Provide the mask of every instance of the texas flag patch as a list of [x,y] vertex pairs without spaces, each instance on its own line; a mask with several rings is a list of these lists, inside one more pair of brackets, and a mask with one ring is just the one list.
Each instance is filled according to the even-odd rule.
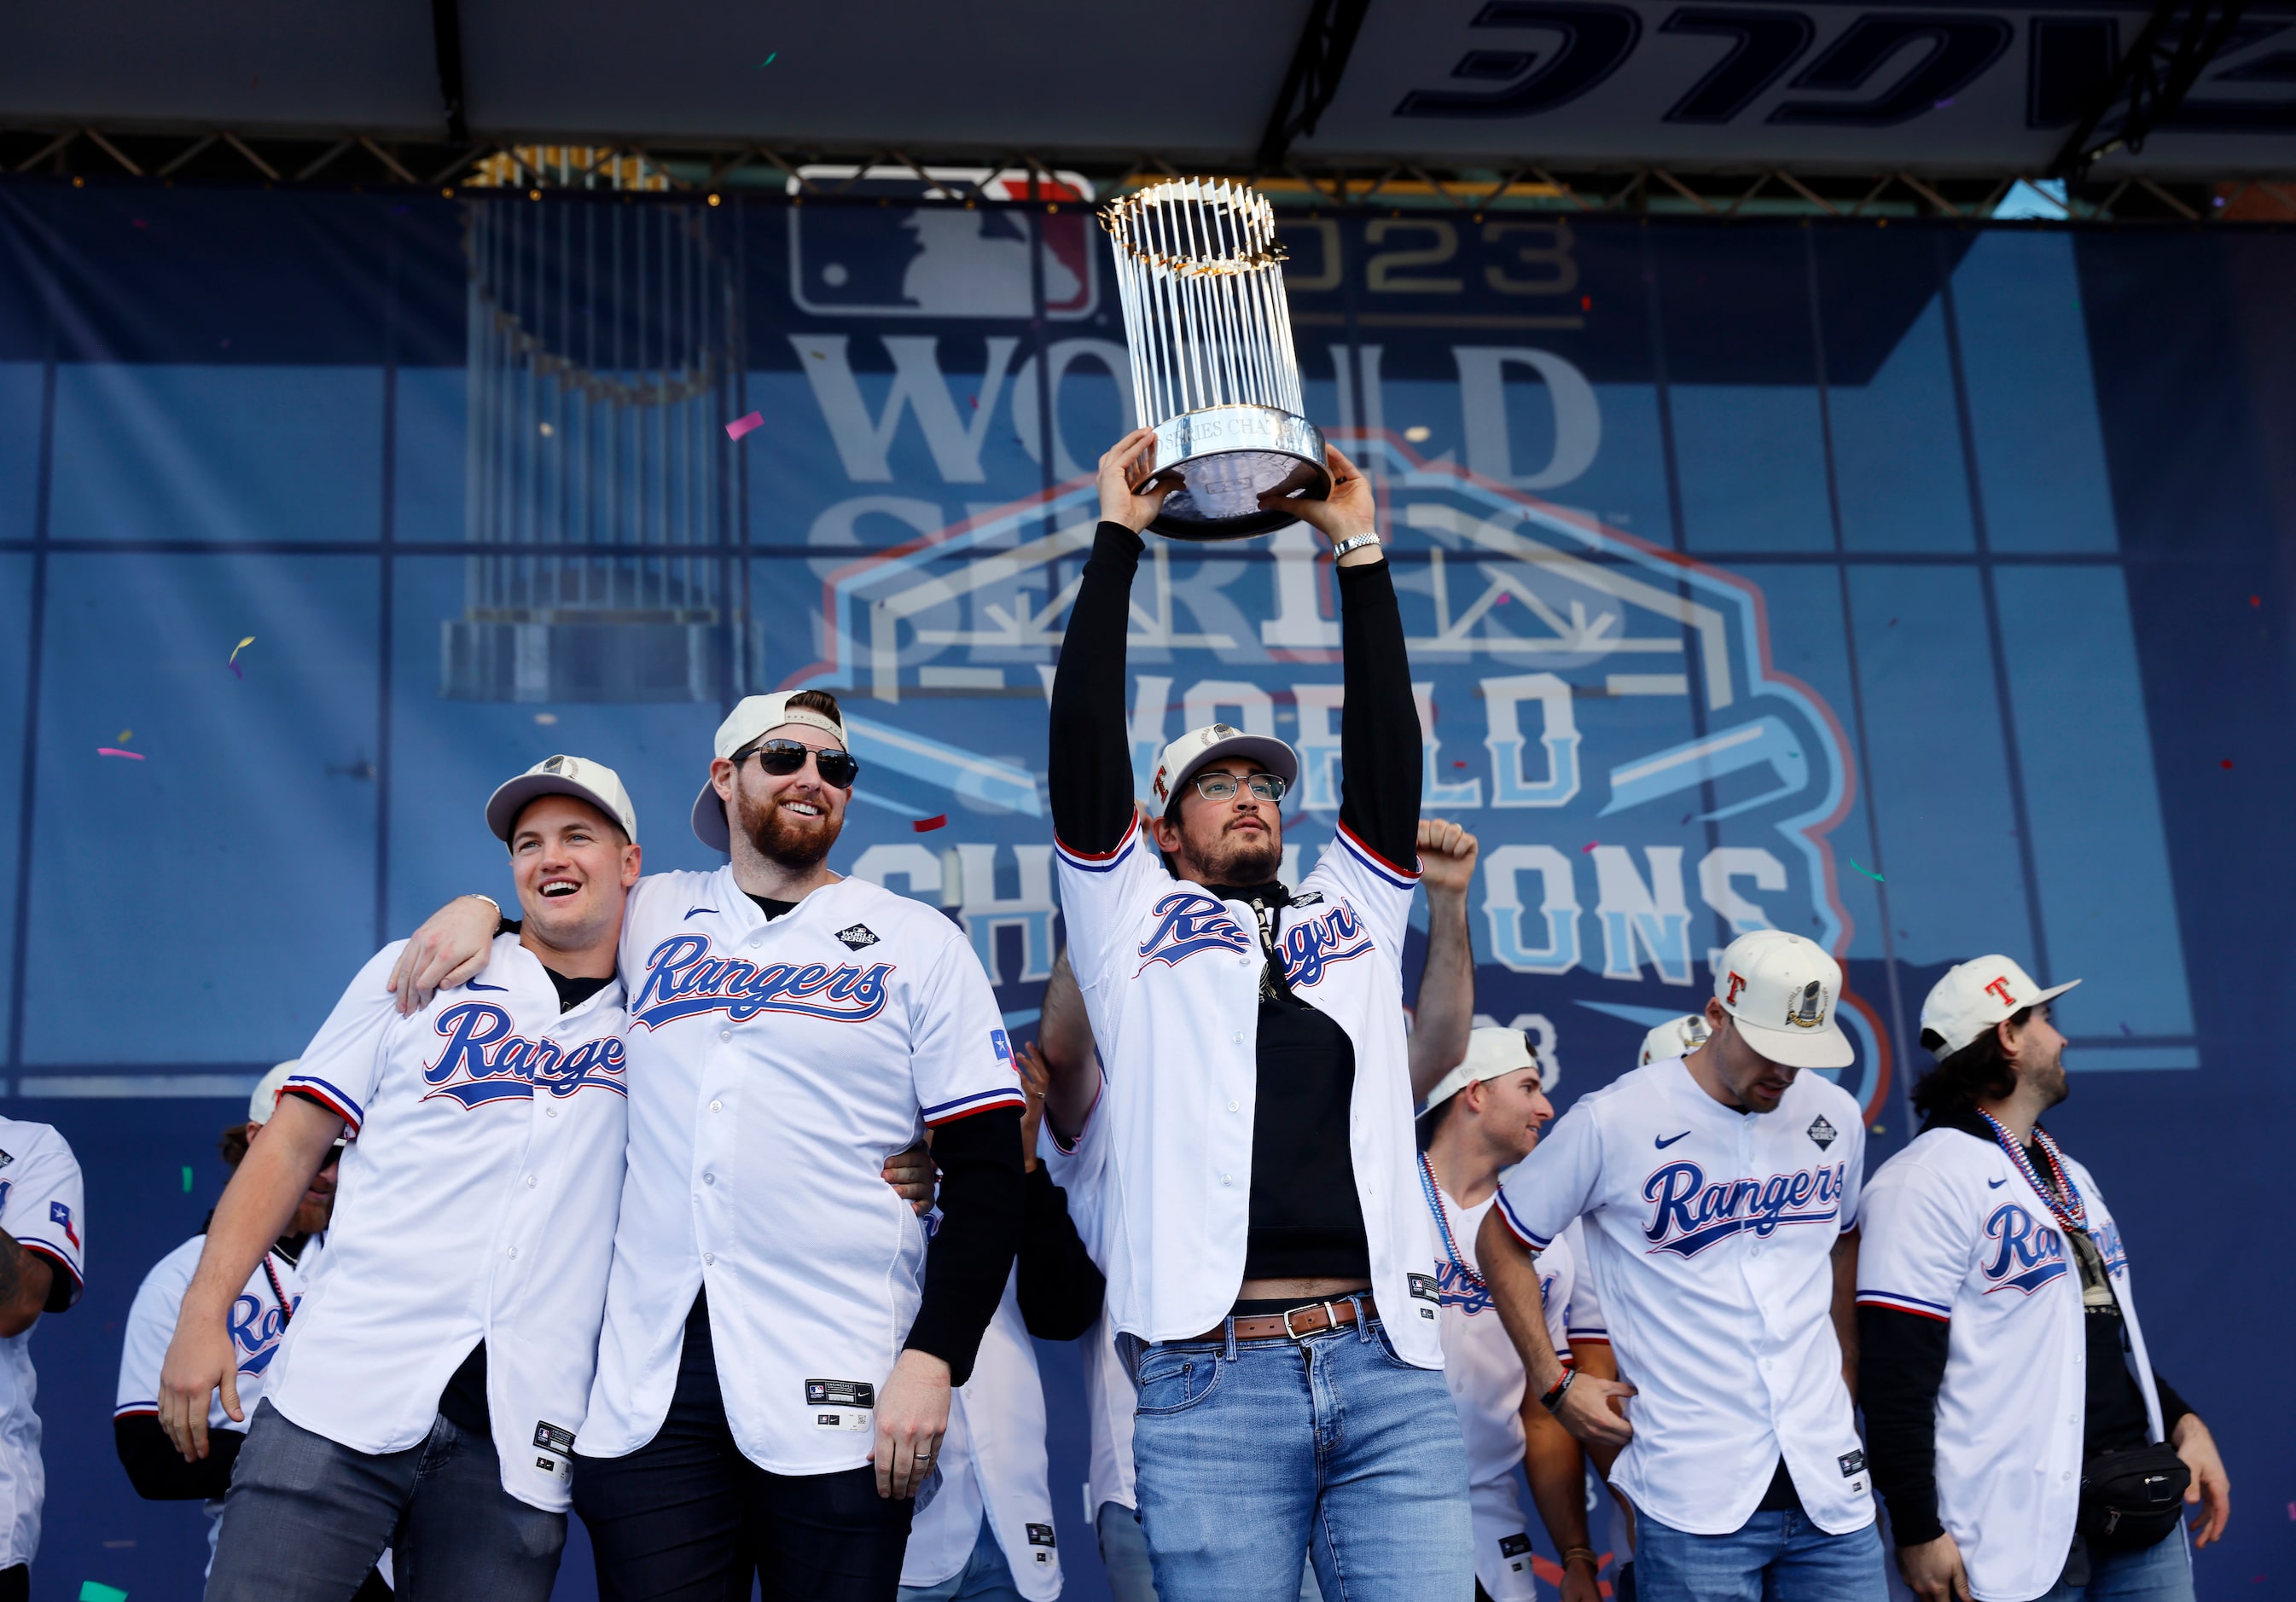
[[1006,1031],[1000,1029],[990,1031],[990,1038],[993,1050],[997,1060],[1017,1070]]
[[66,1240],[77,1249],[81,1244],[73,1228],[70,1210],[68,1205],[61,1201],[52,1201],[50,1210],[52,1222],[62,1225]]

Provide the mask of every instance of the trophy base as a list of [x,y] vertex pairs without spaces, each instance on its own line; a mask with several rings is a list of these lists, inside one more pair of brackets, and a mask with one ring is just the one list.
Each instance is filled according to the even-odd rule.
[[1321,431],[1306,419],[1275,408],[1235,404],[1185,413],[1156,426],[1156,481],[1172,486],[1151,529],[1170,538],[1200,542],[1239,539],[1277,531],[1298,520],[1291,512],[1261,508],[1259,497],[1270,491],[1324,500],[1332,487]]

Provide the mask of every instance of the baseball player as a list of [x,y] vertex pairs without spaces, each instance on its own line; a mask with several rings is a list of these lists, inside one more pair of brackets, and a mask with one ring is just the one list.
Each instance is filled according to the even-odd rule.
[[[202,1500],[208,1518],[210,1565],[233,1465],[244,1441],[245,1425],[214,1404],[208,1418],[210,1453],[205,1459],[185,1460],[160,1427],[157,1399],[162,1365],[204,1243],[205,1228],[157,1263],[138,1288],[127,1322],[114,1417],[116,1451],[133,1486],[147,1500]],[[233,1305],[228,1327],[238,1356],[236,1390],[244,1411],[257,1403],[284,1331],[321,1257],[336,1192],[340,1141],[306,1189],[285,1232],[272,1246]],[[247,1121],[227,1127],[218,1147],[227,1165],[234,1170],[273,1114],[281,1091],[298,1065],[291,1059],[267,1071],[251,1093]],[[379,1602],[391,1594],[384,1573],[372,1571],[353,1602]]]
[[234,1468],[207,1593],[210,1602],[334,1602],[354,1591],[387,1544],[405,1595],[545,1599],[564,1541],[571,1444],[584,1425],[622,1173],[628,1078],[615,956],[626,893],[641,868],[635,816],[618,775],[581,757],[554,756],[497,789],[485,810],[488,827],[506,843],[523,919],[520,934],[497,936],[485,979],[440,994],[412,1018],[398,1016],[383,985],[401,946],[389,945],[362,969],[303,1055],[213,1216],[158,1386],[160,1424],[187,1459],[208,1457],[212,1394],[233,1421],[244,1420],[230,1319],[237,1299],[299,1206],[340,1134],[348,1133],[324,1273],[282,1318],[286,1329]]
[[1931,992],[1921,1012],[1922,1041],[1939,1059],[1912,1092],[1923,1132],[1878,1170],[1864,1197],[1857,1295],[1863,1396],[1874,1481],[1887,1500],[1901,1575],[1923,1602],[2023,1602],[2034,1597],[2191,1600],[2194,1586],[2178,1501],[2201,1504],[2197,1544],[2218,1539],[2228,1515],[2227,1477],[2206,1426],[2152,1368],[2134,1301],[2126,1242],[2092,1174],[2063,1152],[2038,1122],[2069,1091],[2053,1004],[2080,981],[2042,987],[2010,958],[1993,954],[1953,967]]
[[1639,1050],[1636,1067],[1644,1067],[1670,1058],[1688,1057],[1704,1045],[1711,1032],[1703,1015],[1691,1012],[1654,1026],[1646,1033]]
[[1136,820],[1126,722],[1125,652],[1131,578],[1164,491],[1153,484],[1152,431],[1127,435],[1100,462],[1102,519],[1067,626],[1052,698],[1049,786],[1070,958],[1108,1075],[1094,1118],[1109,1120],[1104,1190],[1123,1198],[1104,1226],[1111,1320],[1138,1351],[1134,1456],[1144,1530],[1161,1602],[1292,1597],[1309,1547],[1324,1593],[1371,1598],[1465,1594],[1471,1583],[1464,1452],[1440,1377],[1439,1299],[1415,1170],[1399,958],[1414,887],[1423,756],[1404,637],[1366,480],[1335,450],[1330,499],[1283,503],[1332,542],[1341,616],[1343,781],[1336,838],[1296,891],[1279,883],[1283,798],[1298,776],[1297,755],[1280,740],[1216,723],[1188,732],[1165,748],[1151,786],[1152,846]]
[[[1581,1440],[1622,1444],[1611,1477],[1636,1508],[1636,1570],[1639,1594],[1701,1602],[1765,1592],[1815,1602],[1879,1602],[1885,1590],[1872,1496],[1846,1377],[1856,1348],[1849,1304],[1865,1127],[1854,1099],[1809,1069],[1840,1068],[1853,1057],[1834,1014],[1842,977],[1835,960],[1805,937],[1766,929],[1740,936],[1724,951],[1706,1017],[1711,1034],[1695,1052],[1639,1068],[1580,1099],[1507,1177],[1479,1239],[1481,1265],[1539,1402]],[[1564,1370],[1547,1339],[1533,1258],[1582,1217],[1589,1266],[1628,1385]]]
[[[936,909],[826,868],[859,772],[834,697],[808,690],[745,698],[723,722],[691,820],[697,838],[732,859],[717,871],[652,874],[631,893],[619,959],[629,991],[630,1148],[606,1312],[574,1489],[606,1598],[719,1594],[760,1580],[777,1596],[890,1600],[897,1591],[914,1494],[931,1474],[955,1385],[964,1384],[1010,1273],[1025,1211],[1019,1076],[990,984],[961,931]],[[392,982],[412,1000],[485,961],[491,908],[464,897],[425,924]],[[942,1221],[933,1237],[880,1179],[882,1163],[931,1127]]]
[[[1474,1028],[1464,1058],[1431,1091],[1421,1121],[1421,1181],[1438,1254],[1446,1380],[1456,1408],[1469,1455],[1477,1588],[1491,1602],[1529,1602],[1535,1593],[1529,1545],[1513,1472],[1521,1464],[1543,1522],[1562,1558],[1563,1602],[1593,1602],[1599,1595],[1599,1557],[1587,1540],[1584,1458],[1578,1442],[1542,1410],[1524,1409],[1525,1372],[1496,1312],[1474,1255],[1480,1227],[1496,1197],[1498,1175],[1529,1154],[1554,1113],[1542,1087],[1540,1065],[1527,1037],[1518,1029]],[[1558,1362],[1573,1361],[1568,1317],[1583,1250],[1574,1220],[1538,1255],[1537,1263],[1545,1327]]]
[[79,1166],[67,1141],[50,1125],[0,1117],[0,1602],[22,1602],[29,1594],[29,1566],[38,1547],[46,1482],[41,1456],[42,1422],[32,1408],[37,1385],[29,1349],[30,1335],[42,1312],[66,1312],[78,1301],[83,1287],[83,1182]]

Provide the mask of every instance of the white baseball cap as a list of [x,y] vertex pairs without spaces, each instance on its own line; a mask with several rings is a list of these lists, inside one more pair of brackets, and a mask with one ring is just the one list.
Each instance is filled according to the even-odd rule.
[[[840,717],[813,708],[789,704],[799,691],[744,697],[719,725],[714,739],[714,756],[730,760],[737,752],[771,730],[789,724],[807,725],[835,736],[840,748],[849,750],[851,744]],[[705,779],[692,812],[692,830],[702,843],[719,852],[730,853],[730,832],[724,805],[710,781]]]
[[1834,1016],[1841,987],[1841,969],[1834,959],[1806,936],[1776,930],[1757,930],[1739,936],[1727,946],[1715,972],[1715,994],[1751,1046],[1771,1062],[1799,1068],[1835,1068],[1850,1065],[1855,1052]]
[[1653,1062],[1688,1055],[1702,1046],[1710,1037],[1711,1029],[1705,1017],[1700,1013],[1688,1013],[1655,1026],[1647,1033],[1642,1043],[1637,1060],[1638,1066],[1647,1066]]
[[487,804],[486,818],[491,831],[508,843],[518,818],[529,803],[543,796],[561,793],[588,802],[618,823],[630,842],[637,839],[635,810],[619,774],[604,764],[577,756],[555,754],[496,789]]
[[1944,1042],[1933,1051],[1940,1060],[1965,1048],[1985,1032],[2021,1009],[2046,1002],[2082,983],[2078,979],[2045,989],[2013,960],[2002,955],[1988,955],[1958,964],[1948,971],[1929,993],[1923,1005],[1919,1025],[1923,1032],[1934,1031]]
[[1298,783],[1299,761],[1296,752],[1284,741],[1272,736],[1250,734],[1227,724],[1217,723],[1192,730],[1167,745],[1160,756],[1151,783],[1153,807],[1168,813],[1175,803],[1180,788],[1201,768],[1217,757],[1234,755],[1245,756],[1283,780],[1288,789]]
[[258,1081],[250,1097],[249,1107],[249,1121],[257,1124],[267,1123],[275,1113],[277,1101],[287,1081],[299,1064],[299,1058],[281,1062],[266,1072]]
[[1524,1031],[1500,1026],[1483,1026],[1472,1030],[1465,1058],[1441,1078],[1428,1094],[1421,1115],[1432,1111],[1471,1083],[1489,1080],[1519,1069],[1539,1069],[1538,1058]]

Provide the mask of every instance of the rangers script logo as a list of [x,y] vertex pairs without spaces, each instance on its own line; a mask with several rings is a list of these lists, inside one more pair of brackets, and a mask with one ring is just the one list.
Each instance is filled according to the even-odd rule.
[[1137,951],[1143,960],[1135,977],[1159,962],[1173,968],[1190,957],[1207,951],[1223,951],[1241,954],[1250,950],[1247,936],[1218,900],[1204,895],[1183,892],[1164,896],[1152,910],[1160,921]]
[[1700,1165],[1681,1160],[1660,1167],[1646,1181],[1641,1194],[1654,1204],[1652,1216],[1643,1230],[1653,1252],[1669,1251],[1687,1258],[1731,1236],[1748,1230],[1765,1239],[1784,1225],[1830,1222],[1837,1218],[1847,1165],[1775,1174],[1764,1181],[1740,1180],[1707,1184]]
[[882,962],[868,966],[777,963],[761,966],[738,959],[711,957],[707,936],[685,933],[663,941],[646,960],[647,978],[629,1012],[632,1022],[652,1029],[686,1018],[723,1010],[733,1022],[743,1022],[768,1011],[844,1022],[864,1022],[879,1015],[888,1001],[887,978],[896,965]]
[[1317,985],[1329,967],[1371,951],[1374,945],[1351,905],[1341,903],[1319,917],[1301,920],[1284,931],[1280,953],[1287,980],[1295,991]]
[[624,1042],[618,1036],[598,1036],[569,1049],[547,1039],[537,1041],[514,1033],[508,1011],[490,1002],[463,1002],[440,1013],[433,1028],[447,1041],[439,1058],[422,1068],[424,1082],[432,1088],[423,1099],[452,1098],[468,1108],[499,1100],[530,1099],[537,1088],[560,1099],[593,1085],[626,1097]]

